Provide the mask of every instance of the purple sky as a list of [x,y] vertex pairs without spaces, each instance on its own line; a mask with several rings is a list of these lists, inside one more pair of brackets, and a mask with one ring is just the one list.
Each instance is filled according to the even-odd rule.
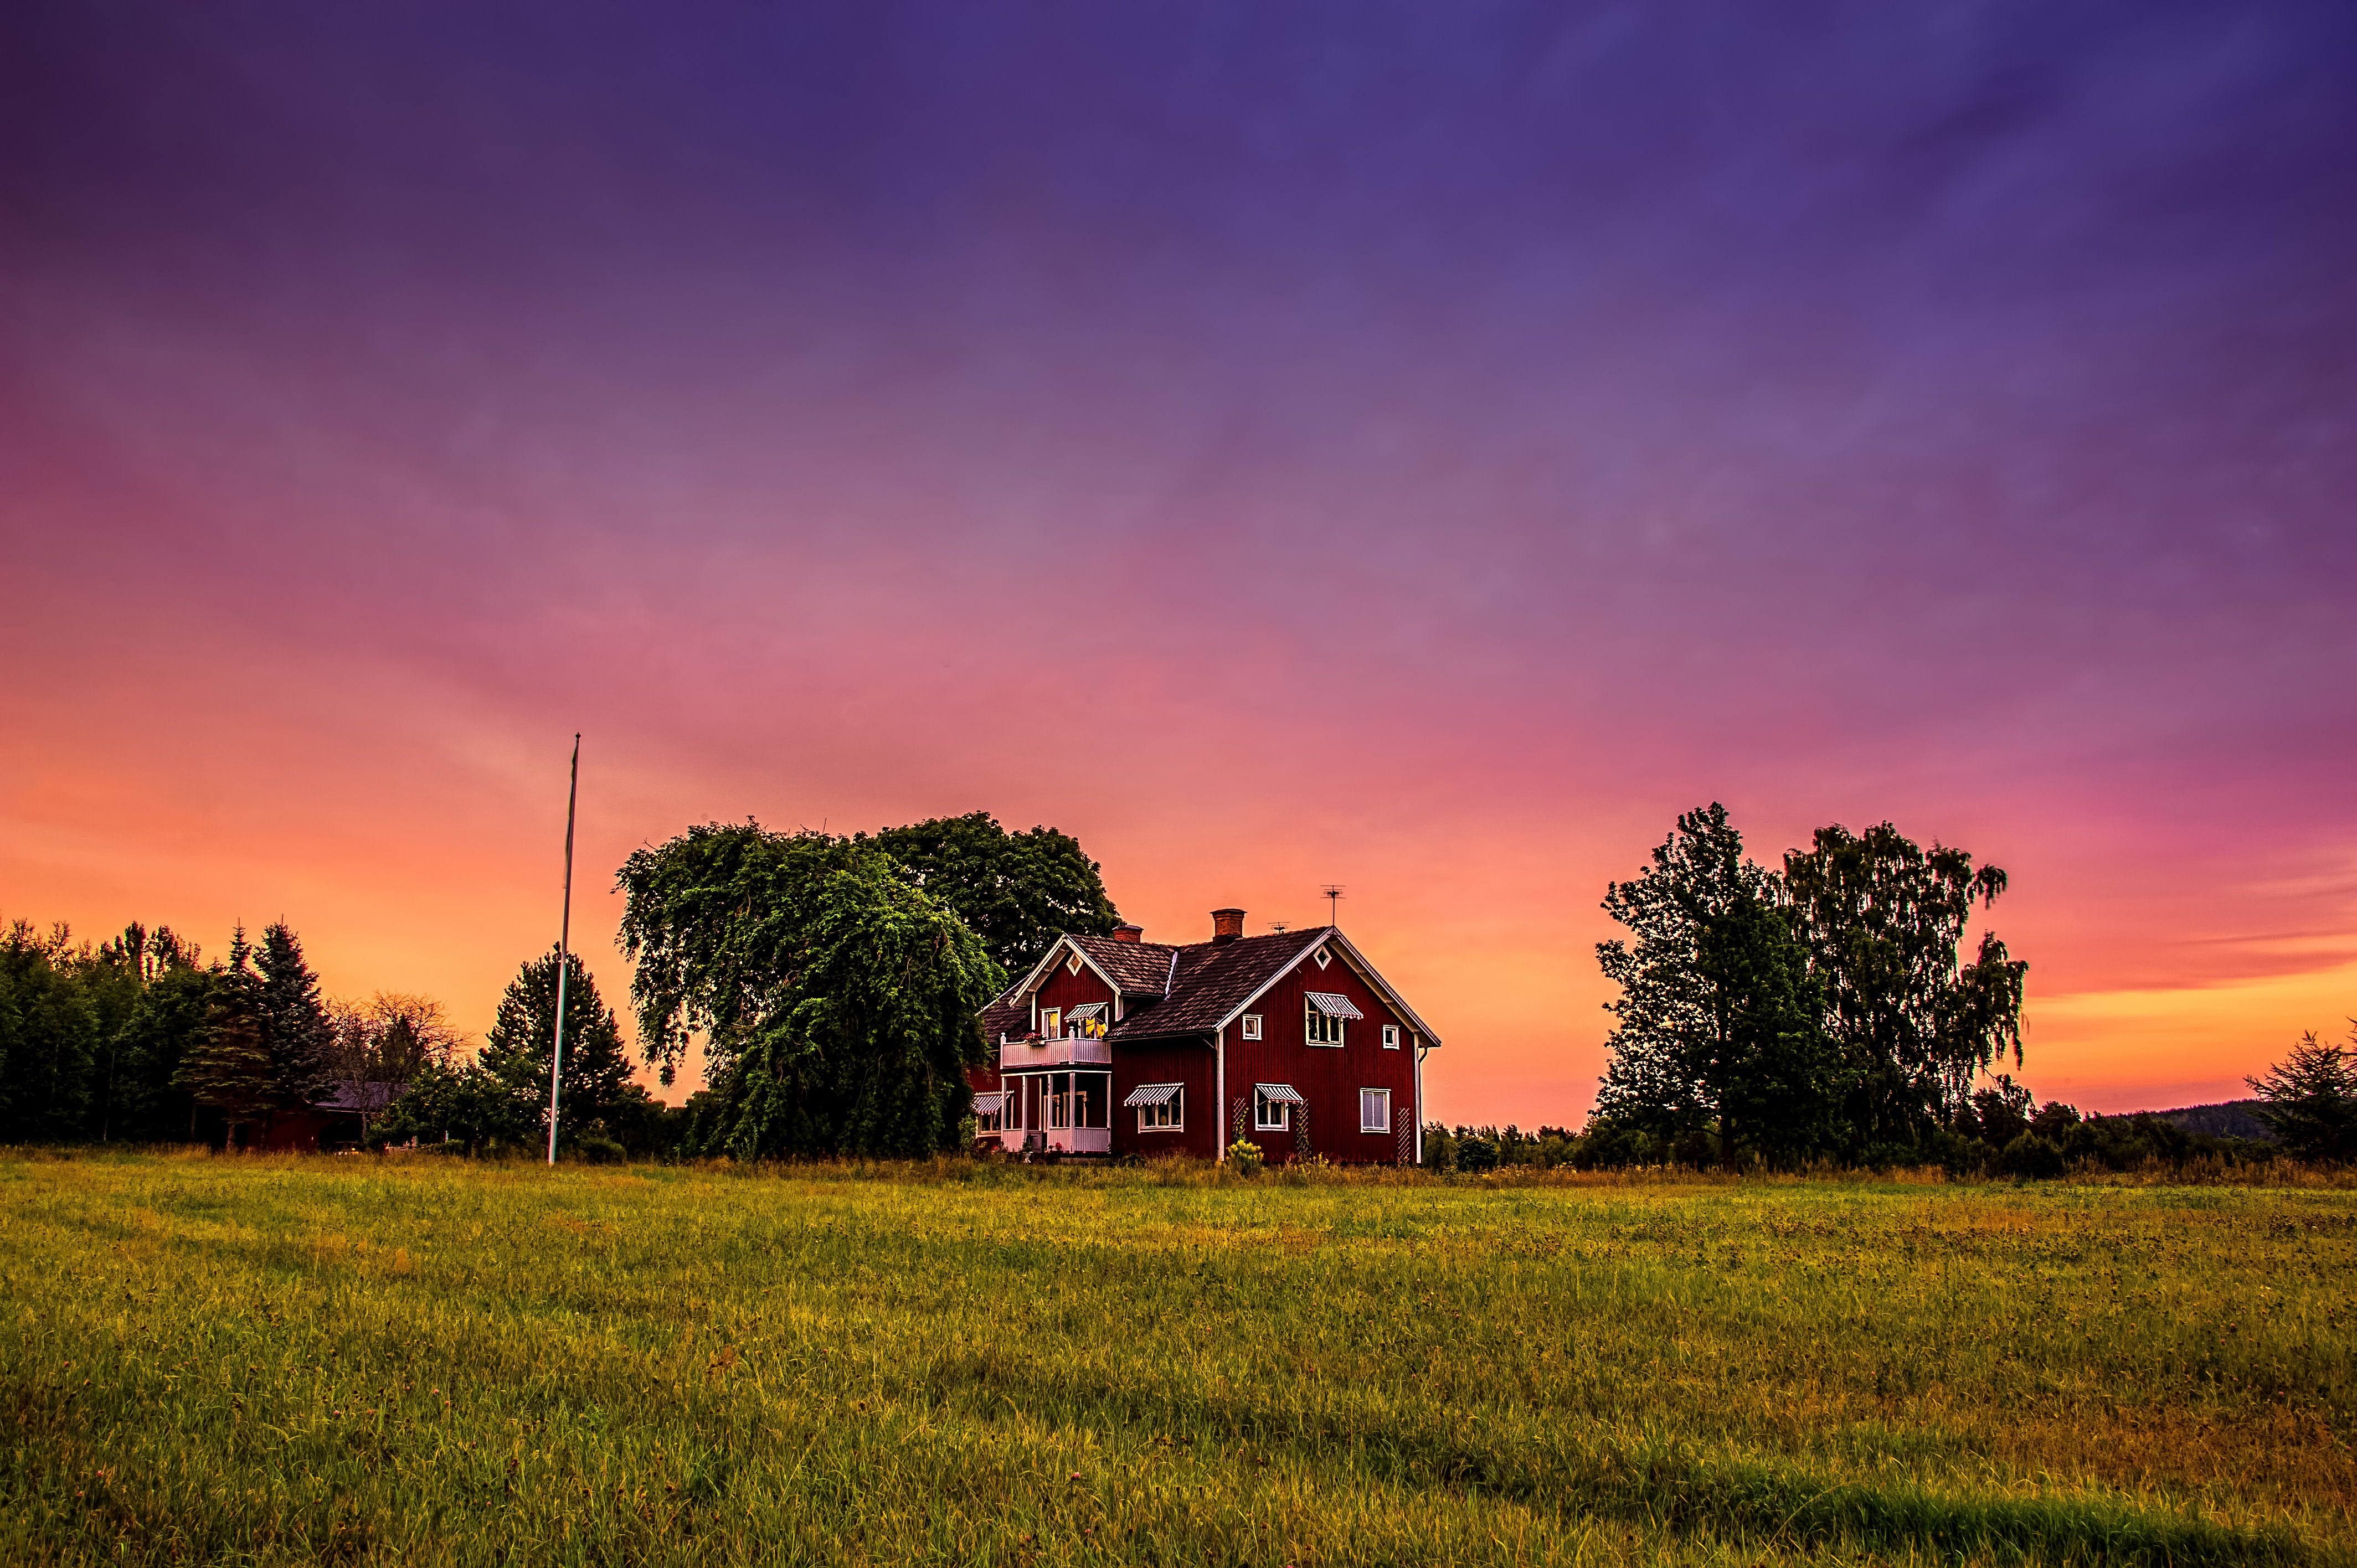
[[2223,1095],[2296,1032],[2357,1013],[2357,14],[2344,5],[1351,5],[597,7],[20,5],[0,18],[0,914],[214,926],[286,913],[344,987],[439,988],[475,1026],[547,922],[542,797],[574,728],[588,730],[595,901],[620,853],[709,816],[853,827],[978,806],[1081,832],[1150,936],[1193,936],[1213,903],[1305,920],[1324,880],[1352,886],[1344,921],[1450,1039],[1440,1111],[1569,1120],[1598,1069],[1598,899],[1690,804],[1725,798],[1766,856],[1834,819],[1963,843],[2014,874],[1995,923],[2032,963],[2032,1082],[2094,1105]]

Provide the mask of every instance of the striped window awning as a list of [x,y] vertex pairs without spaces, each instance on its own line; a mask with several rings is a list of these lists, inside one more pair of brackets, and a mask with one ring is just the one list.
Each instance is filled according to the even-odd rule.
[[1255,1085],[1256,1091],[1261,1098],[1271,1103],[1307,1103],[1302,1096],[1292,1085],[1280,1083],[1263,1083]]
[[1101,1002],[1086,1004],[1068,1009],[1063,1015],[1067,1023],[1077,1023],[1095,1018],[1104,1011],[1107,1004]]
[[1178,1083],[1144,1084],[1133,1090],[1122,1102],[1125,1107],[1154,1106],[1167,1103],[1178,1094],[1183,1086]]
[[973,1096],[973,1109],[975,1114],[985,1114],[998,1110],[1007,1096],[1004,1091],[978,1092]]
[[1351,1019],[1363,1019],[1363,1015],[1360,1009],[1346,997],[1337,993],[1313,992],[1305,993],[1308,1005],[1325,1016]]

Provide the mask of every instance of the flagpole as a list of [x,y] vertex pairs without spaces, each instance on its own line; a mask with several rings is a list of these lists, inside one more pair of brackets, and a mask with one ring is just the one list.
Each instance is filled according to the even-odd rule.
[[569,964],[569,914],[580,736],[576,733],[568,788],[567,822],[565,844],[564,900],[561,918],[555,1019],[552,1064],[547,1159],[550,1165],[556,1164],[563,1039]]

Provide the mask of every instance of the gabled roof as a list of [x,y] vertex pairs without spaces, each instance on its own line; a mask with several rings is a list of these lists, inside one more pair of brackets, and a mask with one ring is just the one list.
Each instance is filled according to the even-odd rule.
[[1107,1036],[1115,1041],[1211,1034],[1232,1021],[1252,1001],[1322,944],[1334,950],[1430,1045],[1441,1042],[1336,927],[1329,927],[1177,946],[1071,934],[1060,938],[1030,972],[992,1003],[981,1015],[985,1038],[1021,1037],[1031,1029],[1030,992],[1074,952],[1124,998],[1124,1015]]
[[1180,950],[1166,944],[1123,940],[1109,937],[1071,935],[1063,939],[1081,953],[1123,996],[1162,996],[1170,973],[1170,957]]
[[1240,938],[1225,943],[1207,942],[1175,949],[1178,960],[1168,997],[1126,1015],[1110,1033],[1114,1040],[1216,1031],[1241,1002],[1262,990],[1318,946],[1329,929]]

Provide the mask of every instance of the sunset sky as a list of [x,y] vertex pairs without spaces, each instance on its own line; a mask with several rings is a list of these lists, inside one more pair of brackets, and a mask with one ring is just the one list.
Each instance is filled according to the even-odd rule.
[[849,830],[977,809],[1077,833],[1149,939],[1201,940],[1215,905],[1304,924],[1342,883],[1341,923],[1441,1033],[1430,1109],[1451,1121],[1576,1122],[1603,1065],[1598,901],[1688,807],[1721,799],[1767,861],[1833,821],[1958,843],[2012,875],[1990,921],[2030,967],[2026,1079],[2040,1094],[2107,1111],[2224,1099],[2305,1029],[2345,1033],[2357,980],[2357,11],[2317,4],[1491,4],[184,5],[29,0],[0,25],[0,913],[101,934],[136,918],[224,948],[231,921],[293,923],[333,992],[426,991],[479,1031],[515,967],[556,935],[566,747],[584,732],[576,941],[619,1004],[612,872],[631,849],[714,818]]

